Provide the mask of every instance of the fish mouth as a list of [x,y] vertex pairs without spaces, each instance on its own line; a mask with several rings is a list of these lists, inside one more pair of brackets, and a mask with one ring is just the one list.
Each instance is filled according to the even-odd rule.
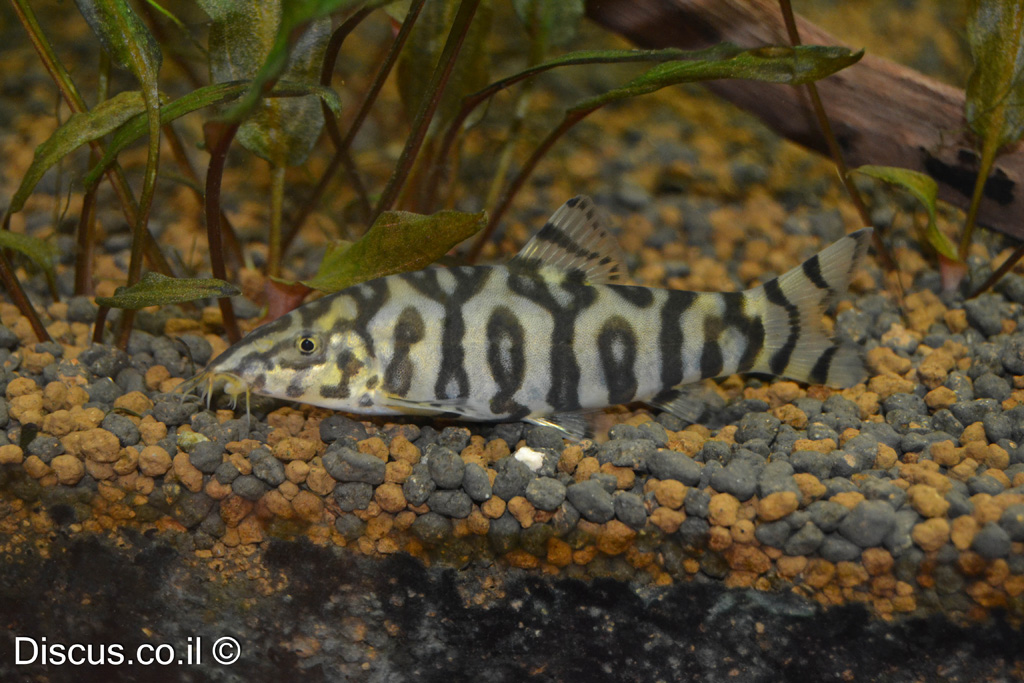
[[219,389],[232,398],[232,409],[236,406],[238,398],[244,394],[248,412],[249,399],[252,389],[250,383],[236,373],[206,369],[178,385],[175,389],[175,393],[180,393],[183,397],[194,394],[210,408],[212,395],[216,389]]

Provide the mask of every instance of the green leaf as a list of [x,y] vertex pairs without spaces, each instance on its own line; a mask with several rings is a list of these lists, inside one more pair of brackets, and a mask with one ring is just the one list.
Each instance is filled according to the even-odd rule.
[[571,41],[577,34],[585,12],[584,0],[513,0],[513,8],[531,36],[546,47],[563,45]]
[[[426,3],[399,58],[397,69],[397,81],[402,104],[409,121],[413,121],[419,111],[446,42],[461,0],[435,0]],[[463,97],[486,86],[490,76],[490,60],[486,42],[489,34],[493,11],[490,0],[483,0],[477,9],[464,40],[432,122],[433,126],[443,125],[452,120],[458,110]]]
[[24,255],[45,273],[51,287],[55,291],[55,270],[57,257],[59,252],[55,245],[37,238],[0,228],[0,247],[16,251]]
[[145,104],[140,91],[128,91],[120,93],[98,105],[88,112],[73,114],[45,141],[36,148],[33,160],[18,189],[12,198],[8,211],[12,214],[21,210],[32,191],[45,172],[62,158],[82,145],[106,135],[133,117],[145,113]]
[[746,50],[727,44],[716,47],[718,58],[666,62],[657,65],[625,85],[589,99],[572,108],[571,112],[592,110],[610,103],[650,93],[665,87],[682,83],[729,78],[791,84],[802,84],[821,79],[857,62],[863,55],[863,51],[853,52],[846,48],[821,46],[769,47]]
[[967,24],[968,40],[975,66],[969,78],[966,91],[966,112],[968,123],[974,133],[987,143],[990,139],[996,148],[1018,140],[1024,133],[1024,2],[1004,0],[974,0]]
[[925,233],[929,243],[942,255],[954,261],[959,261],[956,247],[937,227],[936,216],[937,182],[926,174],[903,168],[873,165],[866,165],[857,168],[852,171],[904,188],[922,203],[928,214],[928,224]]
[[74,0],[87,23],[99,39],[103,48],[117,64],[133,73],[146,90],[156,95],[157,77],[162,59],[159,45],[147,27],[124,0]]
[[[160,114],[161,125],[171,122],[184,115],[205,107],[222,103],[237,98],[245,92],[249,85],[249,81],[234,81],[202,87],[161,107]],[[123,149],[143,136],[147,131],[147,122],[144,114],[139,114],[130,119],[118,128],[106,150],[104,157],[87,173],[83,181],[87,188],[97,181],[101,175]],[[277,84],[269,97],[289,97],[311,95],[317,96],[334,111],[340,110],[340,100],[335,92],[318,84],[299,84],[283,81]]]
[[442,211],[429,216],[400,211],[389,211],[381,214],[363,237],[354,243],[340,245],[328,250],[315,278],[302,282],[307,286],[325,292],[333,292],[372,279],[396,273],[422,269],[437,260],[460,242],[478,232],[486,224],[486,212],[468,213],[453,211]]
[[113,297],[97,297],[95,300],[98,305],[113,308],[136,310],[150,306],[183,303],[208,298],[220,298],[238,295],[241,290],[236,286],[215,278],[171,278],[155,272],[147,272],[138,283],[130,287],[118,287]]
[[323,123],[322,112],[314,97],[269,102],[261,98],[264,85],[277,78],[304,84],[318,84],[320,67],[331,30],[331,23],[327,13],[338,6],[352,3],[319,1],[245,0],[200,0],[200,4],[214,20],[211,26],[209,43],[212,76],[215,82],[251,79],[250,86],[240,101],[224,115],[233,121],[252,113],[238,131],[237,138],[244,147],[277,165],[297,165],[305,160],[319,136]]

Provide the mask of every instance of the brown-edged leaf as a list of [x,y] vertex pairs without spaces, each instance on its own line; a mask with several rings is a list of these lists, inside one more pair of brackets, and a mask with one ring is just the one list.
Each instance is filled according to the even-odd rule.
[[928,217],[928,225],[925,232],[928,241],[938,253],[953,261],[959,261],[957,249],[945,234],[938,230],[936,218],[937,184],[935,180],[926,174],[903,168],[873,165],[866,165],[857,168],[852,171],[901,187],[911,193],[926,209]]
[[55,290],[55,270],[57,259],[59,253],[55,245],[41,239],[0,228],[0,247],[16,251],[24,255],[44,272],[53,289]]
[[342,245],[328,251],[315,277],[303,283],[319,291],[332,292],[372,279],[396,273],[422,269],[437,260],[458,243],[479,231],[486,223],[486,212],[470,213],[454,211],[442,211],[429,216],[400,211],[389,211],[381,214],[364,236],[354,243]]
[[150,306],[188,302],[208,298],[218,298],[234,296],[242,292],[239,288],[227,282],[213,278],[172,278],[153,272],[147,272],[138,283],[130,287],[118,287],[113,297],[96,297],[96,303],[104,307],[136,310]]

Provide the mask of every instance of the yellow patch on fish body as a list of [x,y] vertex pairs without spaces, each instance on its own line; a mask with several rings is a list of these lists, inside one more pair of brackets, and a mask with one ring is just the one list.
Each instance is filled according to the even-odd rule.
[[204,373],[230,377],[253,392],[361,414],[449,414],[463,419],[491,421],[523,420],[556,426],[575,436],[582,430],[581,412],[639,400],[691,418],[684,386],[705,379],[748,370],[847,387],[863,379],[863,365],[857,350],[832,344],[820,320],[826,306],[844,291],[869,242],[870,228],[851,234],[789,272],[746,292],[700,293],[621,285],[621,256],[613,239],[599,223],[590,199],[578,196],[561,207],[518,255],[505,265],[427,269],[375,279],[316,300],[258,329],[213,361]]

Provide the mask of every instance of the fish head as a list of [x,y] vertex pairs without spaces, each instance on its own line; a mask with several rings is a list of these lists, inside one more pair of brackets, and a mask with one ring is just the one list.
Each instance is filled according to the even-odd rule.
[[333,408],[356,410],[361,398],[375,387],[377,374],[367,340],[357,332],[352,323],[355,313],[322,298],[254,330],[211,362],[203,372],[199,382],[204,392],[218,386],[230,395],[237,396],[246,392]]

